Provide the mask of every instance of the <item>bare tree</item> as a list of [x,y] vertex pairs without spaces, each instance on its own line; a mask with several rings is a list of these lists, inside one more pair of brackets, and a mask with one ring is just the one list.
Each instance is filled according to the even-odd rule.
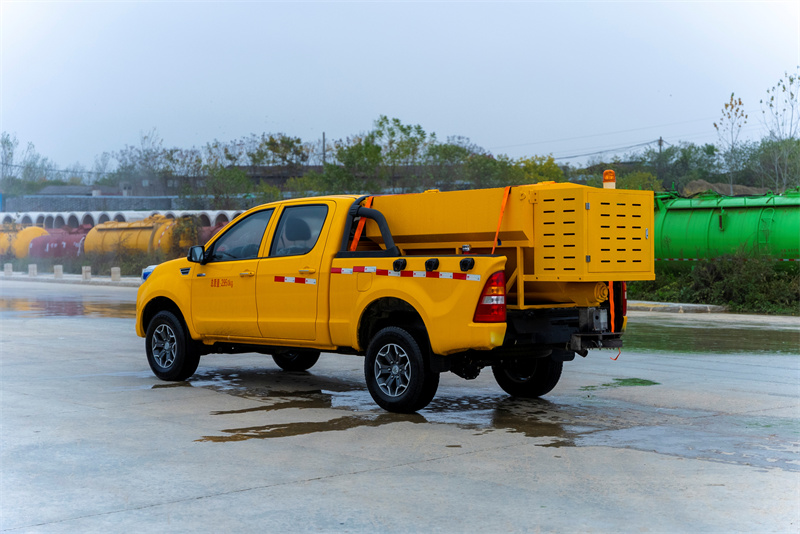
[[744,111],[744,105],[741,98],[737,99],[732,92],[729,102],[725,103],[721,111],[722,115],[719,121],[713,124],[716,130],[723,148],[722,154],[730,185],[730,194],[733,195],[733,186],[735,175],[743,168],[744,156],[739,139],[743,127],[747,122],[748,116]]
[[800,90],[800,67],[798,67],[796,73],[790,74],[786,72],[776,85],[767,90],[767,98],[760,101],[762,113],[762,120],[768,131],[770,138],[778,141],[797,138],[800,128],[800,104],[798,97]]
[[0,179],[11,178],[16,178],[18,174],[18,169],[15,165],[15,153],[18,146],[19,142],[15,135],[9,134],[3,131],[0,135]]
[[768,132],[768,137],[762,140],[758,156],[754,161],[754,170],[764,179],[778,190],[784,190],[800,180],[800,110],[800,102],[798,98],[800,91],[800,66],[794,74],[786,72],[776,85],[767,90],[767,98],[761,100],[762,121]]

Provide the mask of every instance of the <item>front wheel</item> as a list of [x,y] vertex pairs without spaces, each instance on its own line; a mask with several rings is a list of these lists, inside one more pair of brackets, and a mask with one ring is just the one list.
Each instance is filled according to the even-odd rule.
[[199,365],[200,353],[196,349],[182,323],[172,312],[162,311],[155,315],[148,325],[146,336],[146,350],[148,362],[153,372],[159,379],[167,381],[183,381],[193,375]]
[[413,413],[427,406],[435,395],[439,381],[439,374],[429,370],[418,343],[412,335],[404,329],[396,327],[385,327],[376,334],[369,345],[365,360],[365,378],[370,394],[377,404],[388,411],[398,413]]
[[320,356],[320,351],[287,351],[271,355],[273,359],[278,366],[285,371],[306,371],[316,364]]
[[549,357],[540,358],[510,359],[493,364],[492,370],[498,385],[508,394],[516,397],[527,398],[535,398],[546,394],[553,390],[560,379],[563,363],[559,361],[555,361]]

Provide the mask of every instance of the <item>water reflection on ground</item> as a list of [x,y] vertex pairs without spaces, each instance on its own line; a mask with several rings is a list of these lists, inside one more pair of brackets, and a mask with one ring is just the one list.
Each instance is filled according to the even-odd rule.
[[241,416],[266,414],[283,410],[338,410],[343,415],[321,422],[296,421],[285,423],[225,428],[217,435],[203,437],[199,441],[223,442],[296,436],[320,432],[339,431],[359,427],[372,427],[399,422],[455,425],[479,433],[498,430],[520,433],[532,438],[540,438],[542,445],[571,445],[577,432],[597,427],[597,422],[590,425],[583,420],[590,414],[582,408],[558,403],[543,399],[523,400],[512,399],[500,391],[493,395],[460,387],[449,395],[447,388],[441,388],[437,396],[427,408],[416,414],[394,414],[386,412],[377,407],[363,384],[305,373],[287,373],[275,370],[250,369],[222,370],[201,370],[192,378],[183,384],[187,387],[207,387],[253,400],[259,403],[256,407],[239,410],[211,412],[213,416],[233,421]]
[[102,299],[78,296],[61,296],[28,298],[4,296],[0,301],[0,317],[75,317],[79,316],[113,318],[135,318],[136,307],[135,302],[121,302],[114,300]]
[[[495,432],[515,433],[526,437],[531,445],[545,447],[609,446],[659,452],[664,454],[800,472],[795,444],[800,438],[800,423],[780,418],[753,415],[724,417],[717,413],[688,409],[666,409],[600,398],[592,395],[579,397],[554,395],[547,399],[514,399],[500,392],[494,393],[472,387],[442,388],[429,406],[415,414],[392,414],[377,408],[363,384],[310,373],[286,373],[275,369],[239,368],[233,370],[203,370],[179,387],[206,387],[250,399],[255,405],[245,409],[213,411],[210,416],[219,419],[220,432],[199,437],[197,441],[221,443],[261,439],[285,438],[401,423],[449,425],[480,435]],[[658,384],[643,381],[623,381],[613,387],[645,387]],[[762,433],[754,430],[770,427],[770,439],[766,443]],[[448,447],[461,447],[461,443],[449,443]]]
[[704,314],[653,313],[632,314],[628,319],[628,325],[624,338],[625,349],[629,351],[649,352],[692,353],[771,353],[800,354],[800,317],[740,316],[729,314],[714,314],[713,318]]

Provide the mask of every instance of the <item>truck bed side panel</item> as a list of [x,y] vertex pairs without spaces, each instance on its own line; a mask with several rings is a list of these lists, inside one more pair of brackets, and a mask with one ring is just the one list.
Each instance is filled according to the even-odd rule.
[[422,318],[429,336],[432,350],[438,354],[447,354],[470,349],[490,349],[502,345],[506,327],[506,323],[473,323],[473,315],[484,286],[490,275],[504,268],[505,257],[475,257],[475,267],[467,272],[462,272],[458,264],[463,257],[441,257],[439,268],[430,272],[425,270],[426,257],[409,257],[404,271],[392,271],[393,258],[336,259],[332,262],[331,279],[330,329],[332,342],[339,346],[348,346],[363,350],[358,341],[358,326],[365,309],[371,304],[382,298],[398,298],[410,304]]

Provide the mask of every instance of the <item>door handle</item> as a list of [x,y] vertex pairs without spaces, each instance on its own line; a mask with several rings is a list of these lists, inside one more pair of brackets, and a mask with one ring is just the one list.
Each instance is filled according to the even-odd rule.
[[299,273],[302,274],[313,274],[317,271],[315,269],[311,268],[306,268],[302,269],[299,269]]
[[251,277],[255,276],[255,273],[252,271],[248,271],[250,270],[242,272],[239,273],[240,277]]

